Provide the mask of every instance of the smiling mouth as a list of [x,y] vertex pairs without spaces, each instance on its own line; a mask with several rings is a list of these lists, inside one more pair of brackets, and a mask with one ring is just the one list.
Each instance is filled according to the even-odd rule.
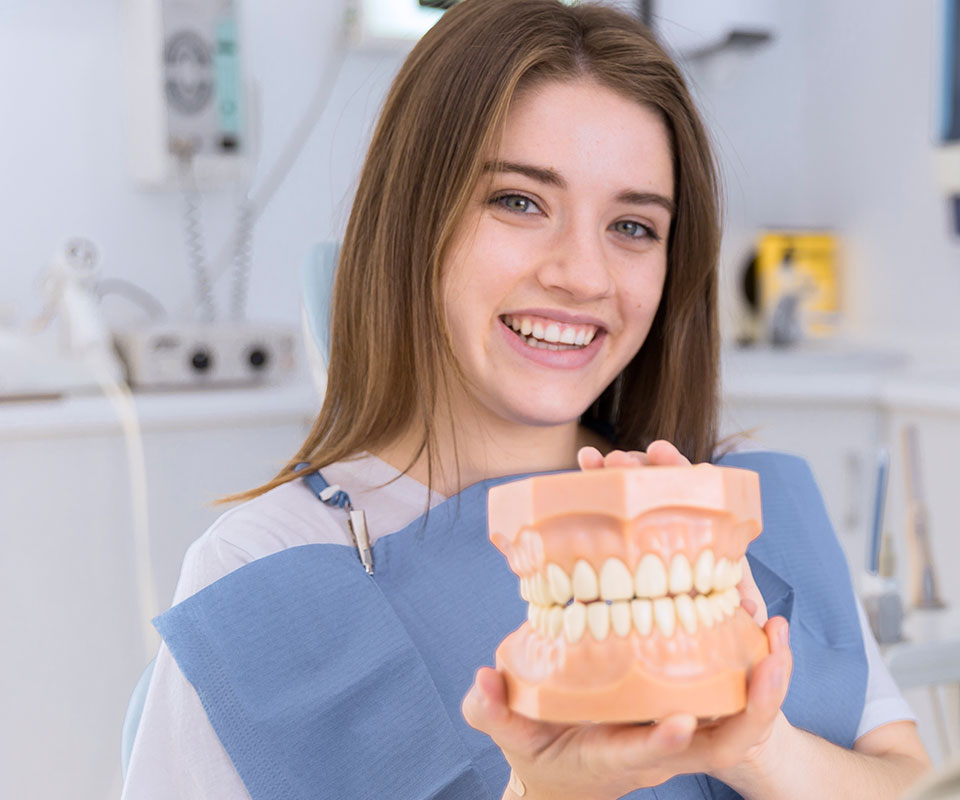
[[547,318],[527,315],[519,316],[504,315],[499,318],[509,329],[529,346],[549,350],[580,350],[588,346],[602,329],[592,324],[571,325]]

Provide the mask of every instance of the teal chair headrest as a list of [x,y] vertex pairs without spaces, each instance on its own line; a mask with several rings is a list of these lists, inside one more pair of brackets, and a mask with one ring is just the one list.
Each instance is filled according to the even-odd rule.
[[304,341],[314,380],[321,394],[325,391],[327,367],[329,362],[331,333],[330,314],[334,280],[340,249],[337,242],[323,242],[314,246],[304,264],[301,272],[302,288],[302,318]]

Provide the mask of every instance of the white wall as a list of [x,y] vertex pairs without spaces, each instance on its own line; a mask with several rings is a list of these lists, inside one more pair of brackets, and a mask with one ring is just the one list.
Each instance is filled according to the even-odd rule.
[[[782,22],[774,42],[742,58],[722,57],[689,70],[721,156],[726,186],[725,331],[732,332],[740,265],[758,226],[825,226],[837,230],[845,244],[845,297],[852,335],[894,343],[960,337],[960,316],[951,312],[960,294],[960,244],[948,233],[945,201],[934,180],[931,151],[934,54],[939,42],[935,3],[810,0],[801,4],[777,0]],[[120,3],[110,0],[88,2],[7,0],[0,11],[0,70],[21,79],[4,81],[0,96],[6,124],[0,127],[0,210],[6,235],[0,238],[0,308],[22,319],[37,308],[36,273],[69,235],[87,235],[100,246],[105,274],[130,279],[149,289],[174,311],[189,297],[190,282],[182,241],[180,197],[173,193],[147,193],[133,186],[126,169]],[[338,78],[326,114],[256,230],[251,295],[252,315],[268,320],[294,320],[298,301],[297,270],[312,242],[339,234],[345,222],[356,174],[377,110],[399,59],[351,53]],[[263,156],[256,187],[312,96],[344,2],[280,1],[244,4],[249,69],[261,85],[264,111]],[[208,195],[202,210],[210,255],[224,242],[235,209],[232,196]],[[108,311],[120,314],[124,300],[110,299]]]
[[[132,280],[155,294],[169,310],[176,311],[189,297],[190,281],[181,224],[181,198],[176,192],[144,192],[130,181],[126,160],[124,74],[121,3],[116,0],[43,0],[5,0],[0,7],[0,74],[7,76],[0,91],[4,123],[0,128],[0,216],[5,234],[0,241],[0,309],[23,320],[37,309],[36,275],[69,236],[84,235],[100,248],[104,275]],[[312,242],[338,235],[345,224],[356,176],[380,104],[398,64],[398,57],[350,54],[341,70],[326,111],[291,173],[255,230],[250,315],[263,320],[296,322],[298,306],[298,270]],[[344,8],[344,0],[277,0],[269,3],[242,2],[247,67],[260,86],[264,116],[261,165],[253,186],[258,187],[313,95]],[[209,258],[220,248],[232,223],[236,202],[230,191],[205,196],[202,210]],[[126,313],[121,299],[108,299],[104,308],[112,315]]]
[[[726,231],[723,255],[727,332],[732,331],[739,272],[756,230],[765,226],[828,227],[840,236],[844,249],[844,301],[848,314],[848,333],[856,338],[920,349],[944,340],[960,341],[960,316],[954,312],[960,296],[960,241],[950,232],[946,200],[936,183],[932,151],[940,40],[939,3],[890,0],[808,0],[798,3],[776,0],[781,22],[773,42],[741,57],[725,56],[688,67],[720,154],[726,189]],[[668,14],[669,0],[661,0],[662,13]]]

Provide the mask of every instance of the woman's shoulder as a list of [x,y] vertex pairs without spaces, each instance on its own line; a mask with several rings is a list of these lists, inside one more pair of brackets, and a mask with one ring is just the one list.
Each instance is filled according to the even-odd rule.
[[350,545],[351,541],[345,515],[341,509],[330,507],[321,502],[301,478],[280,485],[223,513],[188,549],[184,558],[174,600],[175,604],[248,563],[291,547],[319,543]]

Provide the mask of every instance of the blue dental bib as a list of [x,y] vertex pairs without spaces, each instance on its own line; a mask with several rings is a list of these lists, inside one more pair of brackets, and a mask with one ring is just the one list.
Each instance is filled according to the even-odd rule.
[[[498,643],[525,620],[526,604],[518,595],[516,576],[487,538],[486,503],[489,487],[525,476],[486,480],[439,504],[403,530],[380,538],[373,547],[375,577],[366,575],[352,546],[313,544],[290,548],[241,567],[154,620],[185,677],[194,685],[211,722],[253,800],[381,800],[385,798],[463,800],[499,800],[510,772],[499,747],[464,721],[459,708],[478,667],[491,664]],[[850,578],[811,472],[801,459],[771,452],[727,455],[716,463],[753,470],[760,474],[764,532],[748,548],[749,563],[771,614],[790,619],[794,670],[783,710],[790,722],[844,747],[852,747],[863,706],[868,668]],[[739,794],[707,775],[682,775],[656,787],[634,791],[627,798],[738,798]]]

